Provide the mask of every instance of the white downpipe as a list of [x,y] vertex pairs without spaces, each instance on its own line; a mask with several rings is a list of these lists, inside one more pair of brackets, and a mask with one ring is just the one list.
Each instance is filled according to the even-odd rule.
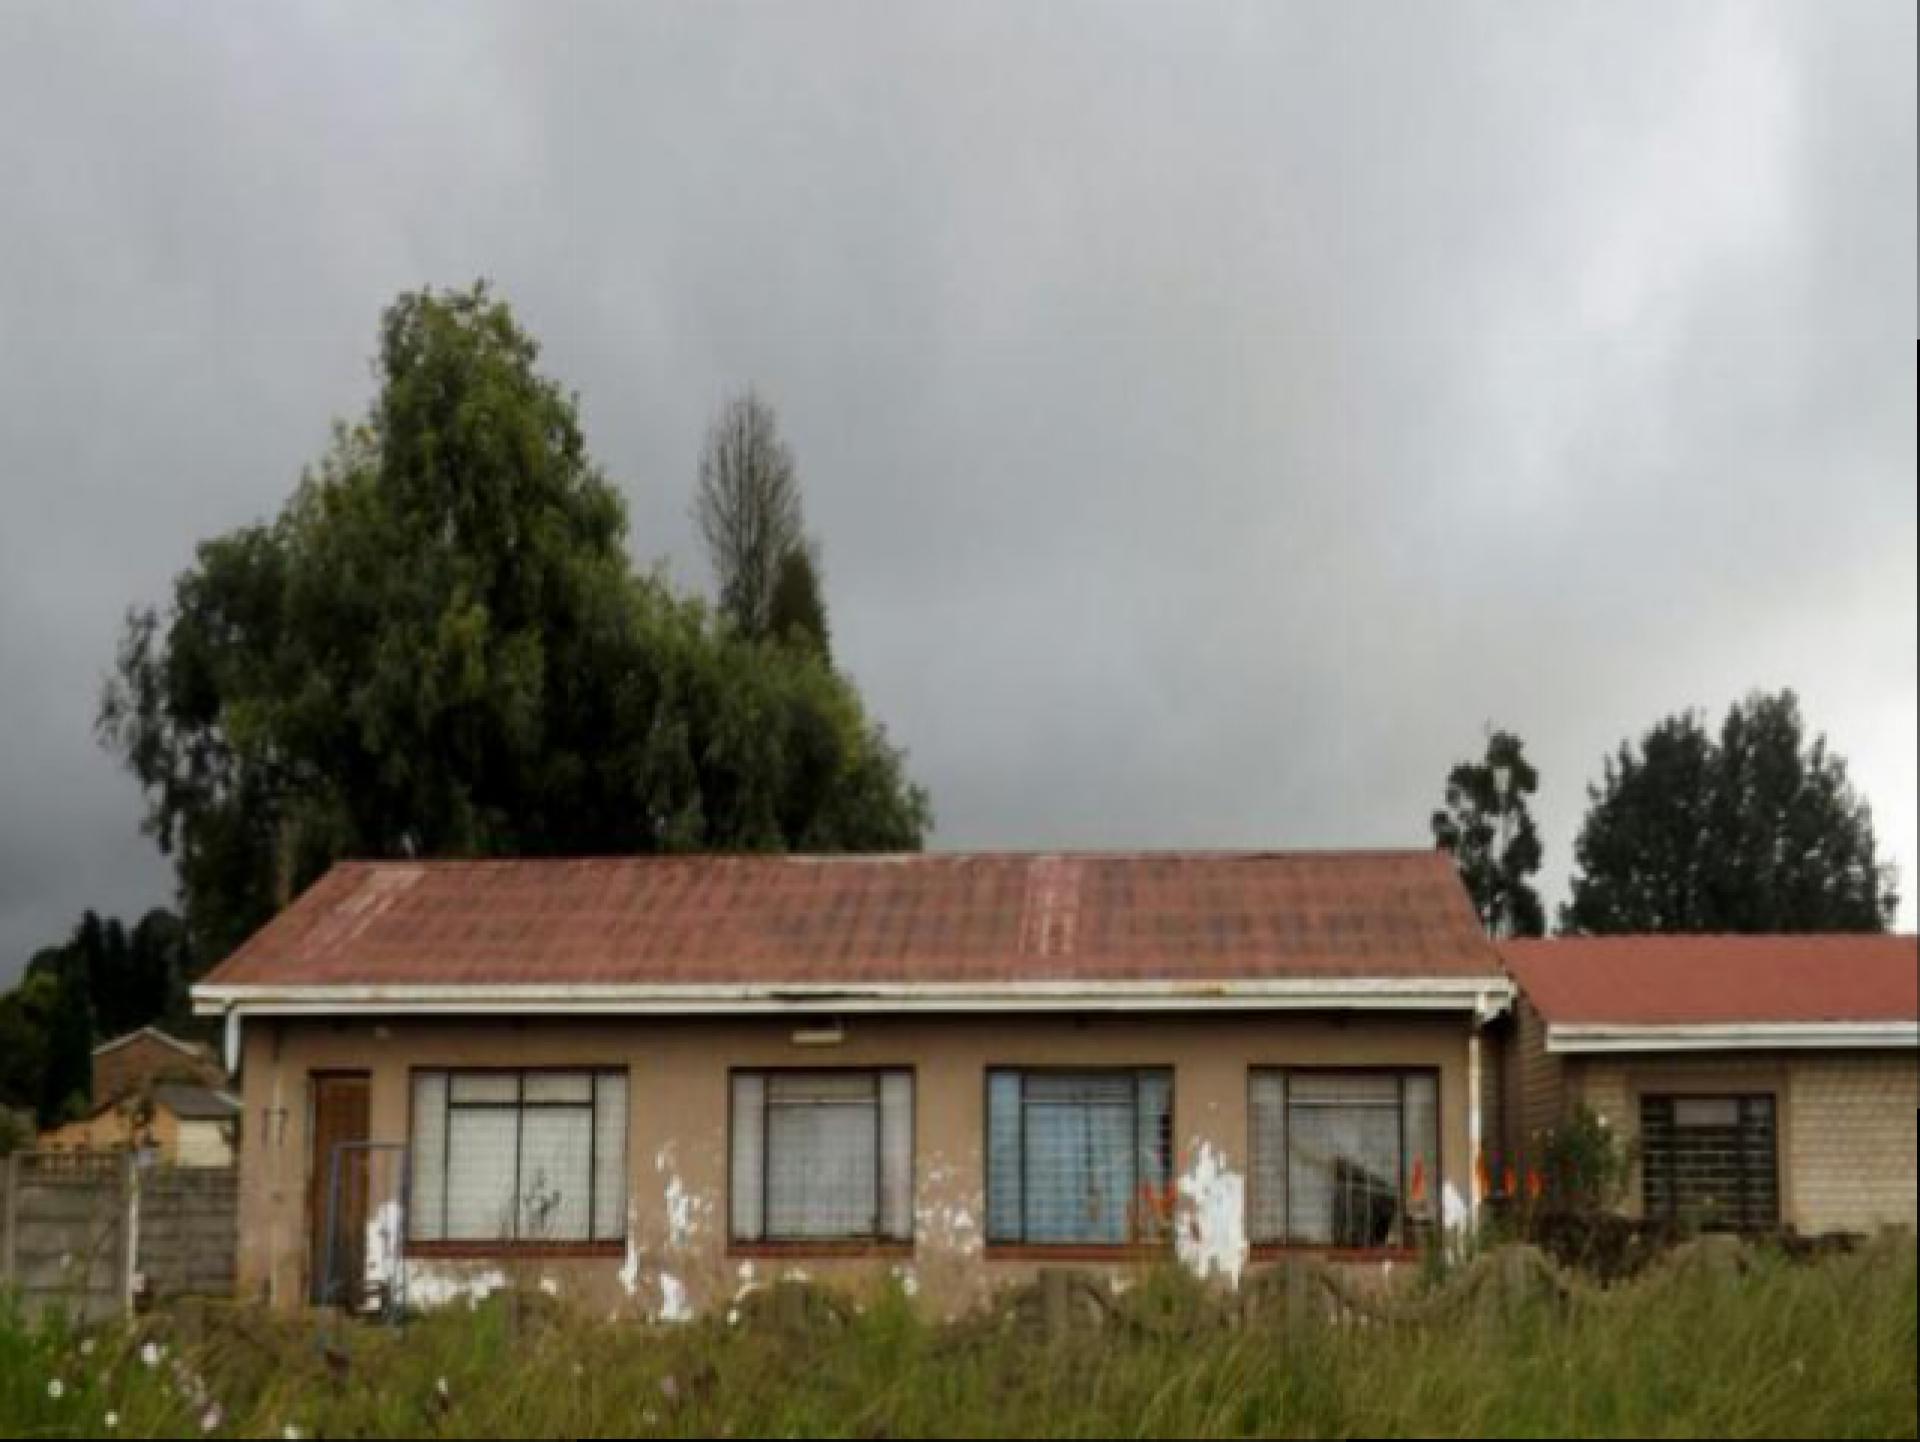
[[223,1048],[225,1068],[230,1078],[238,1073],[241,1059],[241,1012],[238,1007],[228,1006],[224,1014]]
[[1477,1014],[1471,1023],[1468,1037],[1467,1098],[1468,1156],[1470,1169],[1469,1184],[1468,1230],[1472,1232],[1477,1228],[1482,1201],[1480,1183],[1483,1154],[1482,1088],[1481,1084],[1482,1056],[1479,1018]]

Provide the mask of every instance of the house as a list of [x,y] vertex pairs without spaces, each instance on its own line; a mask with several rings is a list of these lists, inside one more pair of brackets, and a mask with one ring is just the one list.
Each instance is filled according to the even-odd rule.
[[221,1167],[235,1164],[239,1100],[226,1090],[227,1074],[209,1048],[148,1026],[99,1044],[92,1051],[92,1095],[96,1105],[87,1115],[41,1133],[37,1146],[46,1151],[139,1151],[165,1164],[192,1167]]
[[241,1292],[286,1304],[403,1289],[413,1305],[475,1295],[519,1279],[619,1312],[679,1318],[786,1275],[848,1280],[886,1275],[949,1312],[1052,1261],[1106,1269],[1164,1256],[1224,1284],[1293,1248],[1357,1258],[1398,1258],[1472,1217],[1486,1096],[1481,1031],[1508,1006],[1513,989],[1446,856],[1425,851],[1279,854],[951,855],[351,863],[338,865],[194,989],[196,1010],[224,1022],[229,1064],[242,1075]]
[[91,1095],[96,1102],[111,1102],[160,1082],[184,1082],[211,1088],[224,1087],[227,1077],[214,1054],[203,1044],[181,1039],[150,1025],[102,1043],[93,1049],[91,1062],[92,1078]]
[[1508,1155],[1524,1169],[1538,1163],[1538,1138],[1577,1104],[1591,1108],[1625,1144],[1633,1165],[1624,1208],[1633,1215],[1699,1225],[1761,1230],[1784,1225],[1806,1234],[1865,1233],[1889,1225],[1914,1226],[1916,1212],[1916,1127],[1920,1120],[1920,947],[1913,936],[1778,936],[1643,936],[1507,942],[1502,953],[1520,989],[1501,1069],[1508,1103],[1504,1129]]
[[235,1163],[240,1101],[228,1092],[194,1082],[162,1081],[148,1083],[97,1106],[89,1115],[42,1133],[37,1144],[44,1151],[136,1151],[166,1165],[194,1168],[232,1167]]

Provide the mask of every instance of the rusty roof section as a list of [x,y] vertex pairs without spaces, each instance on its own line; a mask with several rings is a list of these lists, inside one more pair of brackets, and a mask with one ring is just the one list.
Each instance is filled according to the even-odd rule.
[[1912,1021],[1920,1017],[1920,944],[1913,935],[1633,936],[1503,942],[1501,952],[1521,990],[1550,1024],[1565,1026],[1749,1025]]
[[792,985],[1317,979],[1505,978],[1450,862],[1436,851],[1396,852],[720,857],[340,863],[204,979],[201,986]]

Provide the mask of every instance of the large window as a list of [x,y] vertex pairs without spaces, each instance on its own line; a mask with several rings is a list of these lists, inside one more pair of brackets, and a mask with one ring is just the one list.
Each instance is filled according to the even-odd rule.
[[1172,1073],[1165,1069],[1074,1071],[993,1069],[987,1079],[988,1240],[992,1243],[1046,1245],[1121,1245],[1165,1239],[1171,1207]]
[[730,1216],[735,1243],[911,1242],[912,1236],[912,1074],[906,1070],[737,1071],[732,1079]]
[[414,1242],[526,1244],[620,1242],[626,1233],[627,1075],[622,1071],[423,1070],[414,1072],[409,1235]]
[[1439,1175],[1437,1077],[1433,1072],[1323,1072],[1256,1069],[1250,1079],[1251,1178],[1249,1215],[1250,1239],[1255,1244],[1368,1249],[1411,1245],[1436,1216]]
[[1771,1094],[1710,1096],[1648,1095],[1641,1099],[1641,1134],[1644,1210],[1647,1217],[1709,1230],[1765,1230],[1777,1224],[1779,1213],[1775,1108]]

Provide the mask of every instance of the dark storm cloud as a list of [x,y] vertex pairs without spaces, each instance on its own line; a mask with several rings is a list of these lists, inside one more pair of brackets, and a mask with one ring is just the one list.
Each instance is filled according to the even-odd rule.
[[374,318],[399,288],[494,276],[581,396],[592,445],[631,501],[636,556],[703,582],[685,511],[702,425],[726,390],[753,381],[777,404],[801,462],[841,653],[934,792],[943,847],[1421,844],[1443,772],[1491,720],[1520,729],[1539,755],[1554,889],[1602,751],[1667,710],[1790,683],[1852,761],[1912,891],[1915,847],[1915,19],[1910,5],[1024,7],[345,8],[8,6],[0,35],[0,973],[90,905],[126,912],[166,896],[167,872],[136,832],[138,796],[91,739],[90,719],[125,606],[159,598],[198,538],[274,511],[336,417],[364,405]]

